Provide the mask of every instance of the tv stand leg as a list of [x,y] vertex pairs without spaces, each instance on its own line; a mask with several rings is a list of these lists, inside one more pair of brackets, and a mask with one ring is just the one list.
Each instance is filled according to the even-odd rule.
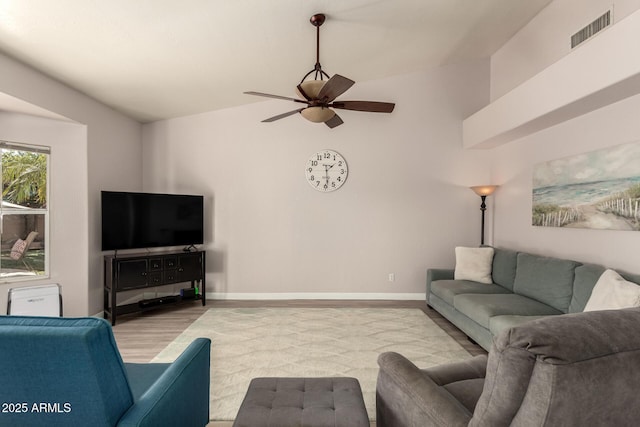
[[206,304],[206,293],[204,275],[203,278],[200,283],[201,283],[200,291],[202,295],[202,306],[205,306]]
[[206,306],[206,258],[204,253],[203,252],[201,259],[201,276],[202,278],[200,282],[201,284],[200,291],[202,295],[202,306]]
[[111,296],[111,325],[114,326],[116,322],[116,314],[117,310],[116,303],[117,292],[113,291],[112,289]]

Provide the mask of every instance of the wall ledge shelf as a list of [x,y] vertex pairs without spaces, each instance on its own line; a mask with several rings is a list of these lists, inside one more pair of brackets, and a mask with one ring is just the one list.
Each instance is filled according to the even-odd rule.
[[640,36],[640,10],[611,26],[558,61],[469,117],[463,121],[463,147],[467,149],[490,149],[513,141],[596,110],[640,93],[640,49],[636,46]]

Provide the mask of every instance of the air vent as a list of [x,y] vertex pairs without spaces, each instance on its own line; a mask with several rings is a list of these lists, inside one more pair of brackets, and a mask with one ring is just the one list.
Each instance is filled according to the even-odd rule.
[[576,33],[571,37],[571,47],[572,49],[579,45],[599,32],[611,24],[611,12],[610,10]]

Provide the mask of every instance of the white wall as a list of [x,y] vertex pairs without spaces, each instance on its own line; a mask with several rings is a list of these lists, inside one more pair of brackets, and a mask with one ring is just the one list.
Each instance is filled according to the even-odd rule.
[[493,181],[502,185],[495,197],[495,245],[543,254],[573,259],[584,262],[593,262],[636,273],[640,272],[638,253],[640,249],[640,232],[605,230],[533,227],[531,223],[532,195],[532,172],[535,164],[629,142],[640,140],[640,123],[637,118],[640,107],[640,95],[620,102],[494,150]]
[[[498,98],[568,54],[571,50],[570,38],[574,34],[613,7],[613,25],[640,8],[640,0],[554,0],[513,37],[498,51],[491,58],[491,101]],[[576,73],[585,73],[589,70],[576,70]],[[582,45],[575,48],[579,49]]]
[[[640,96],[635,96],[600,109],[492,150],[492,181],[502,185],[495,196],[495,228],[494,241],[496,245],[548,255],[574,259],[585,262],[593,262],[633,272],[639,272],[637,252],[640,248],[640,232],[532,227],[531,222],[532,196],[532,169],[538,163],[640,140],[640,123],[637,118],[640,107]],[[507,89],[511,84],[507,69],[532,71],[531,62],[520,53],[527,52],[535,61],[538,52],[554,52],[557,43],[544,37],[544,22],[557,30],[562,23],[572,22],[576,19],[589,21],[588,15],[608,3],[599,1],[585,1],[555,0],[492,58],[492,85],[495,89],[497,81]],[[632,11],[638,8],[639,1],[615,1],[617,18],[624,11]],[[566,34],[570,35],[584,24],[567,25]],[[502,68],[494,67],[500,62]],[[586,70],[575,70],[576,74]],[[571,79],[571,72],[566,76]]]
[[[365,297],[423,297],[427,267],[454,265],[453,246],[479,244],[480,200],[466,187],[488,182],[487,152],[462,150],[461,120],[488,102],[488,61],[356,84],[340,98],[396,101],[396,110],[390,115],[354,112],[339,112],[346,124],[332,130],[294,116],[272,123],[259,123],[262,119],[296,108],[285,101],[264,101],[247,106],[147,124],[143,128],[144,190],[195,193],[206,195],[207,292],[236,297],[318,296]],[[346,158],[351,174],[343,187],[334,193],[319,193],[305,181],[304,164],[314,152],[327,148],[336,150]],[[395,283],[388,282],[388,273],[395,273]],[[268,91],[268,87],[246,89]]]
[[6,307],[8,289],[19,286],[29,286],[45,283],[58,283],[62,285],[65,315],[76,316],[85,315],[88,298],[88,288],[86,284],[88,273],[88,251],[77,251],[69,248],[87,248],[87,224],[88,220],[86,199],[87,189],[87,168],[85,162],[68,160],[86,158],[86,126],[68,122],[25,115],[0,112],[0,139],[10,141],[51,147],[49,176],[50,180],[50,204],[49,245],[50,278],[45,280],[0,284],[0,307]]
[[[141,156],[141,124],[35,70],[0,53],[0,92],[7,94],[63,116],[86,126],[85,148],[66,157],[64,167],[77,164],[87,171],[83,178],[87,181],[85,192],[74,194],[73,207],[84,214],[87,219],[80,224],[69,224],[82,238],[81,246],[75,247],[68,241],[62,241],[64,254],[69,257],[78,252],[87,254],[87,274],[82,283],[67,284],[61,283],[70,294],[87,296],[80,302],[75,296],[71,298],[74,304],[65,304],[67,313],[77,315],[92,315],[101,313],[103,304],[103,275],[102,254],[100,250],[100,190],[138,190],[142,187]],[[50,269],[66,273],[66,269],[78,267],[65,263],[64,265],[52,264]],[[58,139],[53,133],[51,138]],[[86,267],[80,266],[81,271]]]

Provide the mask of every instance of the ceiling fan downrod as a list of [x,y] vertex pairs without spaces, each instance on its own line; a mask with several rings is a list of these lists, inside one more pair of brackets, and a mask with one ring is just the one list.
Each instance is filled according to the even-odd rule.
[[316,27],[317,32],[316,43],[316,62],[314,68],[310,71],[302,78],[301,83],[305,81],[311,74],[315,72],[314,76],[314,80],[324,80],[324,77],[330,78],[328,74],[322,70],[322,67],[320,63],[319,51],[320,49],[320,26],[322,26],[326,19],[325,15],[320,13],[313,15],[310,19],[311,24]]

